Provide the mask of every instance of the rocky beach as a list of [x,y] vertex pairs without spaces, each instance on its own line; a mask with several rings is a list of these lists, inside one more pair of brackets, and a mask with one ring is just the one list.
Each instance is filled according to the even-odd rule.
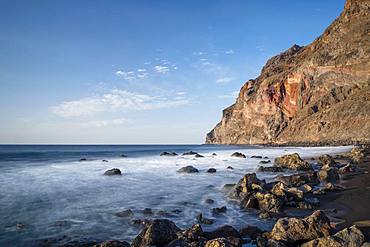
[[[108,240],[101,242],[80,242],[76,241],[67,243],[53,239],[44,240],[39,246],[74,246],[127,247],[166,246],[170,247],[201,246],[227,246],[231,247],[254,246],[368,246],[370,238],[370,222],[368,206],[370,202],[369,183],[370,150],[368,145],[355,146],[351,151],[337,154],[333,156],[327,154],[309,157],[303,159],[296,153],[287,154],[276,158],[271,162],[262,162],[257,170],[258,176],[254,173],[247,173],[233,184],[225,184],[224,196],[237,205],[243,211],[258,215],[262,221],[267,219],[274,222],[269,229],[261,229],[254,225],[234,226],[230,224],[224,224],[211,231],[204,230],[205,226],[214,224],[214,217],[223,214],[229,209],[225,206],[212,208],[213,218],[204,217],[201,213],[196,216],[197,223],[186,229],[181,229],[163,213],[162,218],[150,219],[153,212],[151,208],[146,208],[144,213],[147,217],[135,219],[133,210],[127,210],[120,212],[118,216],[131,220],[133,224],[141,225],[141,232],[130,242],[119,240]],[[200,172],[196,167],[190,166],[179,168],[178,173],[196,174]],[[251,158],[264,160],[262,155],[255,155],[248,157],[239,151],[230,155],[242,159]],[[258,178],[263,173],[277,174],[268,182]],[[183,156],[203,157],[198,152],[187,152]],[[160,156],[178,156],[176,152],[163,152]],[[103,175],[114,176],[121,176],[120,172],[111,172],[113,169]],[[209,169],[203,172],[216,173],[216,169]],[[209,198],[206,203],[214,204],[213,200]]]

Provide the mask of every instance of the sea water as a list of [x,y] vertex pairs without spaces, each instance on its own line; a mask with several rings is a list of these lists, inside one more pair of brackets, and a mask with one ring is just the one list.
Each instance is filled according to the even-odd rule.
[[[214,224],[202,226],[207,231],[226,224],[239,228],[248,225],[255,225],[268,230],[274,222],[259,219],[256,212],[241,210],[236,203],[228,200],[223,185],[236,183],[245,173],[256,172],[260,159],[251,158],[252,155],[267,156],[270,161],[281,155],[296,152],[303,157],[317,156],[323,154],[332,154],[350,150],[351,147],[282,147],[195,145],[0,145],[0,246],[38,246],[43,240],[52,239],[60,243],[72,241],[99,241],[113,239],[131,241],[139,232],[142,227],[132,224],[133,219],[167,218],[173,221],[182,229],[197,223],[196,217],[200,212],[205,217],[215,219]],[[177,173],[177,169],[189,165],[196,167],[200,173],[192,174]],[[123,172],[123,176],[103,176],[104,171],[112,168],[118,168]],[[116,213],[129,208],[135,213],[131,218],[116,217]],[[219,215],[212,215],[211,208],[227,206],[227,213]],[[260,179],[272,180],[278,173],[256,173]],[[205,158],[196,158],[192,156],[182,156],[181,153],[191,150],[200,153]],[[232,152],[241,152],[247,155],[247,159],[231,157]],[[176,152],[181,155],[173,157],[159,155],[163,151]],[[144,215],[142,209],[151,208],[154,215]],[[217,168],[217,173],[207,173],[207,168]],[[204,203],[207,198],[214,199],[214,204]],[[78,161],[85,157],[87,161]],[[123,153],[128,157],[120,157]],[[232,166],[233,170],[226,168]]]

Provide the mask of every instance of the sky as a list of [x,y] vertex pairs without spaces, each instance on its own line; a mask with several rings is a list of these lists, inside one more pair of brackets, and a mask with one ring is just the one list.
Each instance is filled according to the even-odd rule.
[[174,1],[170,0],[68,0],[60,1],[38,0],[0,0],[0,143],[154,144],[204,143],[205,136],[221,119],[222,110],[235,102],[236,95],[244,82],[259,75],[261,68],[269,58],[289,48],[294,44],[307,45],[320,35],[325,29],[342,11],[345,0],[207,0]]

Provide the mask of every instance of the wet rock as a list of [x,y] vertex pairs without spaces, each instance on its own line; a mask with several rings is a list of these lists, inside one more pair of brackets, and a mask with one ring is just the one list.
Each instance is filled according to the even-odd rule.
[[115,240],[111,240],[98,244],[100,245],[94,245],[97,247],[130,247],[130,244],[128,242]]
[[212,156],[217,156],[217,154],[216,153],[212,153]]
[[176,214],[180,214],[182,211],[183,210],[176,209],[174,210],[171,211],[171,212]]
[[253,158],[262,159],[262,156],[257,156],[254,155],[250,157]]
[[363,159],[365,156],[365,148],[361,147],[357,147],[353,148],[350,152],[350,156],[352,160],[352,162],[356,164],[356,163],[360,163]]
[[225,169],[228,169],[232,170],[235,169],[231,166],[229,166]]
[[283,204],[282,200],[273,194],[268,192],[257,192],[256,191],[255,196],[258,201],[259,208],[260,210],[269,212],[278,213]]
[[231,157],[246,158],[246,155],[242,153],[238,152],[234,152],[231,156]]
[[256,241],[256,243],[258,247],[286,247],[286,246],[283,242],[274,240],[275,239],[269,239],[265,237],[258,237]]
[[338,173],[337,168],[325,166],[322,167],[322,168],[317,174],[320,180],[323,181],[330,182],[339,180],[339,176]]
[[214,202],[214,200],[213,199],[207,198],[205,201],[205,203],[209,204],[213,204]]
[[229,225],[224,225],[211,232],[206,232],[205,231],[204,236],[209,239],[220,238],[224,238],[235,237],[239,238],[241,237],[239,232],[233,227]]
[[171,215],[171,214],[164,210],[159,210],[157,213],[158,216],[163,217],[170,217]]
[[318,210],[309,216],[305,218],[301,219],[297,218],[282,218],[277,221],[269,235],[271,239],[288,242],[292,244],[300,243],[312,240],[320,237],[329,236],[331,232],[331,228],[329,219],[327,217],[323,212]]
[[316,172],[308,172],[304,173],[296,174],[285,176],[279,176],[277,179],[277,181],[279,181],[289,186],[298,187],[304,184],[308,184],[312,186],[315,185],[319,184],[319,181]]
[[206,242],[205,247],[233,247],[233,246],[230,242],[230,241],[224,238],[215,238],[217,239],[213,239]]
[[198,222],[203,224],[210,225],[214,223],[214,219],[211,219],[203,217],[202,213],[201,213],[197,215],[196,218]]
[[322,195],[326,194],[326,192],[325,188],[316,188],[318,189],[314,189],[312,193],[315,195]]
[[206,171],[209,173],[216,173],[217,170],[214,168],[210,168]]
[[263,160],[258,163],[262,164],[266,164],[271,163],[271,160]]
[[329,182],[330,183],[326,183],[324,187],[325,189],[325,191],[334,191],[335,189],[335,185],[334,184]]
[[108,176],[121,175],[122,175],[121,171],[119,170],[121,169],[115,168],[108,170],[104,172],[104,175]]
[[263,182],[257,178],[256,174],[254,173],[249,173],[245,175],[244,175],[242,179],[240,179],[237,185],[230,191],[229,196],[230,197],[236,199],[244,199],[244,197],[248,195],[248,193],[253,191],[252,186],[252,184],[262,184]]
[[186,238],[189,241],[197,241],[201,238],[203,238],[204,233],[202,228],[200,224],[195,224],[190,228],[186,230],[179,233],[178,232],[178,236]]
[[124,154],[123,154],[122,154],[119,156],[124,158],[128,156]]
[[295,170],[312,170],[312,166],[307,162],[301,159],[297,152],[292,154],[284,155],[275,159],[274,163],[276,164],[274,165],[282,168],[285,168]]
[[195,157],[198,158],[204,158],[204,156],[199,154],[196,154]]
[[336,163],[333,157],[327,154],[323,155],[322,154],[319,158],[320,162],[325,166],[325,165],[331,167],[335,167],[336,165]]
[[144,226],[148,225],[151,221],[152,220],[144,219],[135,219],[131,221],[132,226],[133,225]]
[[199,170],[192,166],[188,166],[180,168],[177,172],[182,173],[198,173],[199,171]]
[[175,152],[165,152],[167,151],[163,152],[159,155],[162,156],[175,156],[179,155]]
[[303,184],[305,185],[302,185],[298,188],[305,193],[307,193],[312,192],[313,188],[309,185],[307,184]]
[[102,162],[108,162],[108,160],[103,159]]
[[116,216],[126,218],[133,217],[134,215],[133,211],[131,209],[127,209],[125,210],[124,210],[115,214]]
[[132,242],[131,247],[139,247],[156,246],[161,247],[166,245],[172,241],[177,238],[177,234],[180,230],[172,221],[165,219],[158,219],[154,220],[146,226]]
[[259,172],[282,172],[284,171],[283,168],[274,166],[267,167],[261,166],[259,166],[257,170]]
[[247,236],[251,238],[253,240],[257,239],[264,231],[259,228],[255,226],[248,226],[243,228],[242,228],[239,232],[242,237]]
[[358,247],[362,245],[365,240],[365,237],[361,230],[359,229],[355,226],[350,226],[352,227],[346,228],[344,229],[331,236],[324,237],[315,239],[315,240],[310,241],[301,245],[301,247],[311,247],[322,246],[322,247],[326,246],[341,247]]
[[87,159],[86,158],[82,158],[78,161],[82,162],[83,161],[87,161]]
[[356,166],[350,163],[347,164],[342,167],[338,169],[338,173],[341,174],[349,173],[354,171],[356,170]]
[[153,213],[152,209],[150,208],[144,208],[146,209],[142,210],[142,213],[145,215],[152,215]]
[[21,230],[25,228],[25,225],[22,223],[17,223],[15,227],[16,227],[16,230]]
[[227,207],[225,206],[218,208],[213,208],[212,211],[213,214],[221,214],[226,213],[227,209]]
[[235,187],[236,184],[225,184],[222,189],[224,192],[228,192]]
[[187,152],[186,152],[182,154],[183,156],[190,155],[197,155],[198,153],[197,152],[189,151]]

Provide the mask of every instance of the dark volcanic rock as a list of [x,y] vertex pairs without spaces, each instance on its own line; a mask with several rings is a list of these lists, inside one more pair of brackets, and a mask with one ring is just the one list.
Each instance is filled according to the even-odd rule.
[[238,152],[235,152],[230,156],[235,157],[242,158],[246,158],[246,155],[242,153]]
[[217,170],[214,168],[210,168],[206,171],[209,173],[216,173]]
[[182,173],[198,173],[199,171],[199,170],[192,166],[188,166],[180,168],[177,172]]
[[156,246],[161,247],[166,245],[172,241],[177,238],[177,234],[180,230],[172,221],[165,219],[155,219],[145,227],[133,241],[131,245],[133,247],[139,247]]
[[365,240],[365,237],[361,230],[359,229],[355,226],[351,226],[350,228],[346,228],[342,230],[331,236],[324,237],[320,238],[318,238],[309,242],[302,244],[301,247],[311,247],[322,246],[345,247],[349,246],[353,247],[362,246]]
[[159,155],[162,156],[177,156],[178,154],[174,152],[165,152],[167,151],[163,152]]
[[270,238],[279,241],[283,241],[291,243],[300,243],[312,240],[321,237],[330,235],[332,228],[331,230],[330,222],[326,215],[321,211],[316,211],[308,217],[302,219],[294,218],[282,218],[277,221],[269,235],[270,235]]
[[197,155],[198,153],[197,152],[189,151],[182,154],[183,155],[185,156],[186,155]]
[[296,170],[312,170],[312,169],[311,165],[307,162],[301,159],[299,155],[296,153],[292,154],[284,155],[283,156],[276,158],[274,162],[275,164],[275,166],[283,168],[291,169]]
[[104,175],[108,176],[121,175],[122,175],[121,171],[117,168],[113,168],[104,172]]
[[274,166],[269,167],[259,166],[257,170],[259,172],[282,172],[284,171],[283,168]]

